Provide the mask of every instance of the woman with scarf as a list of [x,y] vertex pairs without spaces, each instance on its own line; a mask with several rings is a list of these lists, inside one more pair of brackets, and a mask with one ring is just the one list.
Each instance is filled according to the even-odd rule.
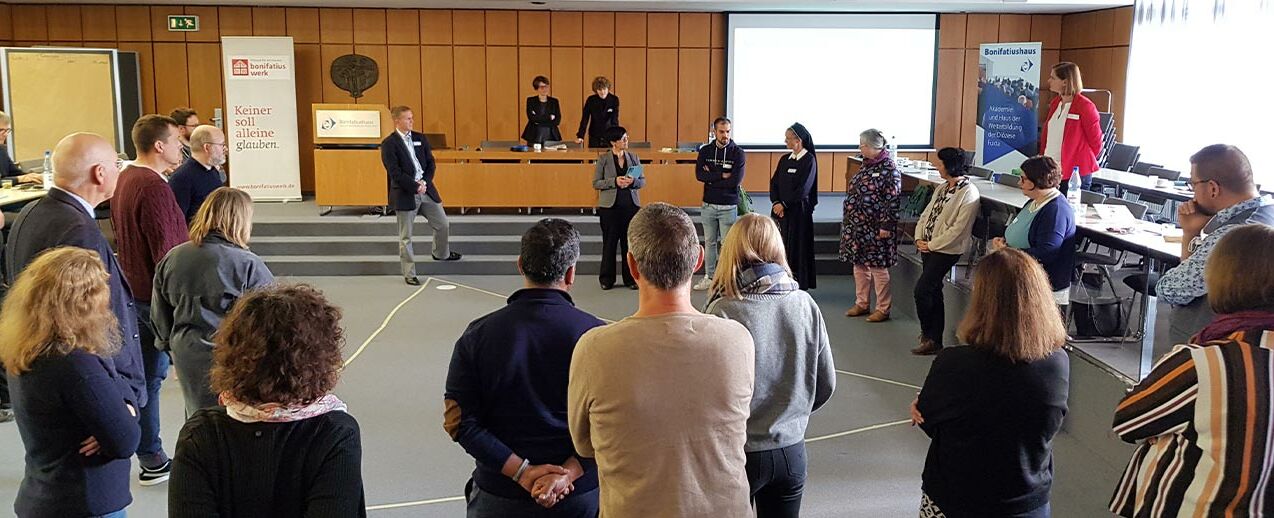
[[944,278],[967,250],[971,240],[972,227],[980,209],[980,196],[978,190],[966,176],[970,166],[963,149],[948,147],[937,152],[941,165],[939,172],[945,183],[937,186],[929,203],[920,215],[915,233],[915,245],[922,258],[922,272],[915,285],[914,292],[917,314],[921,327],[920,345],[910,352],[917,355],[933,355],[942,349],[945,324],[945,310],[943,296]]
[[810,414],[827,402],[835,388],[835,370],[828,336],[821,312],[812,297],[799,289],[788,268],[782,237],[773,220],[754,213],[743,216],[732,226],[723,243],[719,264],[712,282],[712,296],[706,312],[742,323],[752,335],[755,346],[755,390],[747,425],[746,470],[757,518],[798,517],[806,474],[804,437]]
[[252,292],[240,299],[217,331],[211,382],[224,406],[199,410],[188,420],[179,434],[169,491],[169,517],[244,516],[366,516],[361,470],[361,446],[358,422],[346,412],[346,405],[331,392],[340,376],[344,338],[339,311],[317,289],[304,285],[275,285]]
[[[868,315],[867,322],[882,322],[889,319],[891,307],[890,269],[897,261],[897,226],[901,200],[901,177],[887,148],[887,142],[880,130],[868,129],[860,134],[860,149],[863,160],[860,170],[848,179],[841,232],[840,259],[852,263],[856,290],[856,304],[845,313],[849,317]],[[869,300],[874,285],[876,296],[876,311],[870,311]]]
[[795,123],[785,131],[785,143],[791,153],[780,158],[770,182],[770,198],[772,202],[772,215],[777,220],[786,252],[787,263],[800,289],[807,290],[816,288],[813,214],[817,201],[817,161],[815,146],[809,131],[801,123]]
[[1110,503],[1110,511],[1124,517],[1195,516],[1268,516],[1274,509],[1270,499],[1269,473],[1274,469],[1274,444],[1268,439],[1274,412],[1271,396],[1274,392],[1274,354],[1270,354],[1274,338],[1274,227],[1254,223],[1228,231],[1213,250],[1205,267],[1204,280],[1208,288],[1207,301],[1218,316],[1187,344],[1175,346],[1116,407],[1113,429],[1123,441],[1138,444]]

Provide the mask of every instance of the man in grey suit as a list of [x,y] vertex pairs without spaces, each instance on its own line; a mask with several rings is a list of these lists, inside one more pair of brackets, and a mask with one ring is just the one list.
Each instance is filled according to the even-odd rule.
[[390,109],[396,131],[384,139],[380,146],[383,164],[388,173],[390,202],[396,211],[399,230],[401,271],[407,284],[415,286],[421,284],[416,274],[412,235],[415,216],[419,214],[424,217],[433,230],[432,257],[440,261],[457,261],[463,256],[449,249],[449,225],[439,193],[433,182],[436,165],[428,142],[422,133],[413,131],[414,115],[410,107],[396,106]]

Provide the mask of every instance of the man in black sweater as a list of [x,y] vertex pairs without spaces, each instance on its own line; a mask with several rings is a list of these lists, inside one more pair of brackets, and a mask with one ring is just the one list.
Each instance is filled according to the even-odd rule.
[[704,278],[694,285],[694,290],[705,290],[709,288],[715,271],[723,239],[738,218],[739,188],[745,173],[745,152],[731,140],[732,124],[727,117],[719,117],[712,122],[715,138],[712,143],[701,146],[696,161],[696,175],[698,180],[704,183],[703,203],[701,214],[706,253]]
[[520,516],[541,516],[547,506],[555,516],[594,518],[598,513],[598,483],[595,463],[576,454],[566,423],[566,398],[569,369],[576,342],[588,330],[603,324],[599,319],[575,307],[568,291],[575,281],[575,264],[579,255],[579,233],[564,219],[543,219],[523,235],[518,265],[527,286],[509,297],[507,306],[472,322],[456,343],[445,386],[445,429],[476,461],[476,468],[466,489],[469,518]]

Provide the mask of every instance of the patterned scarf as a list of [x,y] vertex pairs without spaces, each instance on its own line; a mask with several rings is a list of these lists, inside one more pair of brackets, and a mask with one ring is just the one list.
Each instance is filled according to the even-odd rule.
[[325,414],[334,411],[346,412],[347,406],[336,395],[328,394],[308,405],[285,406],[275,403],[268,403],[255,406],[237,401],[227,392],[222,392],[219,396],[221,404],[226,407],[228,415],[237,421],[244,423],[269,422],[275,423],[286,422],[294,422]]
[[928,240],[932,238],[934,229],[939,218],[947,202],[952,198],[957,191],[967,185],[968,181],[967,177],[962,177],[954,184],[948,184],[945,188],[942,195],[934,203],[923,231],[922,240]]
[[869,159],[864,157],[864,167],[873,167],[878,165],[892,158],[888,150],[886,149],[882,149],[875,159]]
[[799,285],[783,267],[774,263],[761,263],[752,266],[742,272],[738,278],[741,294],[765,294],[782,295],[799,289]]
[[1214,320],[1189,341],[1193,344],[1202,344],[1217,340],[1224,340],[1234,333],[1251,329],[1274,330],[1274,311],[1253,310],[1221,315],[1217,316]]

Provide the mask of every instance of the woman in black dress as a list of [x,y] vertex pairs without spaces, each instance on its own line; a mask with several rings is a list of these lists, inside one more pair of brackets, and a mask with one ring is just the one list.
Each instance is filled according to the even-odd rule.
[[817,162],[814,143],[808,130],[801,123],[795,123],[785,131],[785,145],[792,151],[780,160],[771,179],[770,188],[770,198],[773,204],[772,214],[778,223],[786,250],[788,263],[801,290],[815,289],[816,285],[813,214],[817,200]]
[[556,98],[549,96],[550,82],[545,76],[536,76],[533,80],[532,84],[537,94],[526,99],[526,107],[527,123],[522,133],[521,137],[528,145],[543,144],[547,141],[562,141],[559,127],[561,120],[560,104]]
[[592,89],[595,94],[588,97],[583,108],[583,113],[577,134],[576,143],[583,143],[586,130],[588,135],[588,148],[610,148],[610,143],[605,140],[606,130],[612,127],[619,126],[619,98],[610,92],[611,84],[605,76],[597,76],[592,83]]

